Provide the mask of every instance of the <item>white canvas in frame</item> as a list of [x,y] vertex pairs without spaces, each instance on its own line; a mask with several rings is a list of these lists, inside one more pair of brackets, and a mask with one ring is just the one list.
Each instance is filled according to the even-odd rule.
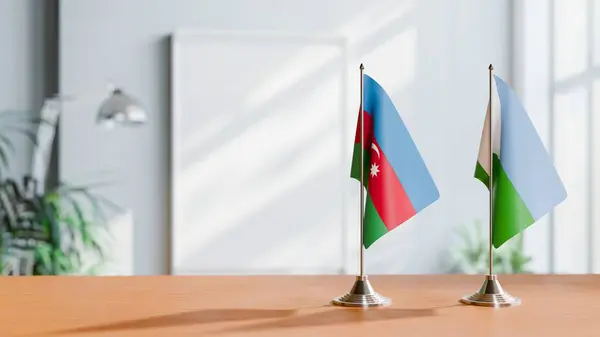
[[346,58],[345,40],[338,38],[284,35],[265,33],[208,32],[179,32],[172,36],[172,134],[171,155],[172,219],[171,266],[173,274],[331,274],[343,272],[347,259],[346,207],[347,199],[343,192],[349,178],[349,159],[347,153],[353,139],[353,131],[347,128]]

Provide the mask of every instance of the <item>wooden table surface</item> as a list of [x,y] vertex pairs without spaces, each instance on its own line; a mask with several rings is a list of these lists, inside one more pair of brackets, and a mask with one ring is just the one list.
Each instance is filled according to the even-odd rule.
[[460,297],[477,289],[483,280],[482,276],[451,275],[429,276],[370,276],[374,289],[394,300],[391,307],[365,310],[333,307],[327,304],[332,298],[349,290],[354,280],[353,276],[253,276],[235,277],[213,276],[193,277],[156,276],[146,277],[0,277],[0,336],[156,336],[164,337],[187,336],[299,336],[303,337],[320,336],[474,336],[551,337],[600,336],[600,275],[572,276],[504,275],[499,277],[505,289],[524,300],[520,307],[497,309],[467,306],[457,303]]

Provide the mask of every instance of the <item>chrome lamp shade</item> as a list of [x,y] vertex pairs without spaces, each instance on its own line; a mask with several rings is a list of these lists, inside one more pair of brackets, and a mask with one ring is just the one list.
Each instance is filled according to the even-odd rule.
[[110,96],[105,99],[101,104],[98,111],[97,119],[97,123],[110,127],[115,125],[132,126],[144,124],[148,121],[148,117],[146,112],[134,98],[117,88],[111,92]]

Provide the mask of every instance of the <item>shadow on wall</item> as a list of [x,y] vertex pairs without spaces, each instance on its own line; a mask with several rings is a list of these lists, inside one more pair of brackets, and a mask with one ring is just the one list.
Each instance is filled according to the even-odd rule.
[[[315,83],[328,74],[324,72],[303,87],[293,86],[291,90],[273,97],[261,107],[248,112],[233,108],[224,110],[233,123],[222,128],[217,135],[218,141],[197,151],[187,141],[181,140],[182,147],[190,150],[191,157],[195,157],[189,165],[185,151],[181,156],[183,160],[179,189],[182,209],[188,211],[180,215],[182,220],[201,224],[211,230],[180,223],[196,233],[192,238],[186,230],[187,246],[196,252],[185,251],[183,266],[188,263],[223,272],[223,268],[254,271],[276,270],[284,265],[273,260],[285,260],[301,270],[310,270],[310,255],[303,252],[305,243],[311,241],[306,236],[316,237],[340,228],[335,222],[336,214],[341,213],[341,193],[339,165],[341,154],[339,135],[339,107],[334,104],[321,104],[319,85]],[[340,252],[331,249],[332,244],[325,242],[322,255],[314,248],[312,255],[321,257],[326,265],[335,266],[341,259]],[[322,87],[324,93],[332,92],[335,101],[336,89],[329,84]],[[295,247],[289,238],[305,242],[302,247]],[[197,205],[202,205],[204,211],[196,214]],[[325,202],[315,203],[315,197]],[[219,256],[209,260],[207,256]],[[318,116],[329,112],[329,116]],[[206,156],[197,159],[198,154]]]
[[[380,239],[367,254],[368,273],[436,273],[441,271],[440,252],[446,251],[453,242],[447,239],[453,232],[454,224],[473,218],[473,209],[485,205],[485,199],[474,199],[480,191],[472,175],[484,112],[485,86],[474,92],[464,89],[473,87],[487,76],[485,69],[495,51],[474,54],[472,49],[486,39],[485,34],[468,33],[468,26],[487,19],[478,17],[478,8],[469,9],[469,1],[446,4],[439,1],[405,1],[387,3],[374,10],[378,15],[369,15],[371,8],[357,13],[356,19],[340,27],[340,34],[348,34],[348,78],[339,77],[339,68],[344,56],[328,50],[322,51],[326,57],[304,60],[313,64],[307,71],[297,71],[298,57],[274,52],[267,71],[261,68],[212,77],[208,92],[201,105],[183,108],[201,115],[201,124],[183,123],[178,154],[181,168],[176,177],[181,199],[177,204],[186,214],[176,214],[180,222],[174,224],[175,272],[194,273],[263,273],[268,272],[331,273],[339,272],[344,259],[356,250],[347,251],[343,242],[347,230],[352,231],[358,211],[355,206],[346,204],[340,192],[350,185],[352,190],[346,199],[353,203],[358,198],[357,183],[348,177],[358,102],[358,63],[365,62],[367,73],[377,79],[391,95],[442,193],[441,199],[398,229]],[[210,109],[208,101],[223,94],[213,88],[227,88],[226,99],[219,102],[218,109]],[[337,81],[349,90],[340,107],[333,102],[344,93]],[[244,61],[256,65],[257,54],[247,52]],[[463,71],[481,63],[482,71]],[[190,87],[181,89],[191,95],[199,90]],[[453,197],[444,199],[444,191],[453,191]],[[247,93],[262,92],[262,100]],[[235,68],[240,60],[233,57],[231,67]],[[191,70],[184,80],[194,76]]]
[[[203,113],[202,127],[180,143],[185,151],[179,154],[181,170],[176,178],[181,187],[182,201],[178,206],[187,213],[179,219],[190,223],[175,224],[175,246],[182,244],[181,255],[174,268],[184,271],[199,268],[210,273],[252,272],[338,273],[347,252],[341,251],[345,234],[341,223],[348,212],[342,192],[348,183],[356,185],[349,177],[350,155],[356,122],[356,99],[349,109],[345,104],[350,98],[342,96],[343,104],[335,106],[346,85],[356,88],[358,76],[353,76],[349,84],[340,73],[344,58],[339,49],[322,58],[311,57],[309,45],[306,61],[315,65],[306,72],[296,72],[290,66],[299,61],[294,56],[285,61],[275,60],[268,68],[278,70],[252,76],[252,85],[267,98],[248,112],[247,102],[257,102],[252,96],[232,85],[224,86],[235,99],[245,102],[244,111],[239,111],[232,102],[222,103],[223,111]],[[375,49],[410,28],[410,12],[401,15],[349,45],[348,53],[351,60],[362,48]],[[396,54],[380,55],[379,60],[388,63],[408,47],[391,45]],[[238,88],[244,88],[249,74],[236,74],[229,81],[239,77]],[[237,167],[223,167],[219,158]],[[199,133],[214,135],[198,141]],[[414,70],[414,64],[403,64],[406,70]],[[397,80],[402,81],[408,77],[398,73]],[[186,244],[176,241],[184,235]],[[232,160],[230,156],[239,156],[244,159]],[[192,127],[186,122],[182,129]],[[275,78],[264,78],[275,73]],[[275,128],[286,128],[283,133]],[[188,140],[196,138],[195,145]],[[253,59],[249,52],[245,57]],[[212,88],[221,86],[211,83]],[[185,234],[176,232],[185,229]],[[357,70],[350,64],[351,71]]]
[[[323,264],[330,267],[328,273],[343,260],[339,250],[335,249],[341,239],[335,240],[335,232],[340,230],[341,196],[339,183],[341,150],[340,143],[339,92],[332,80],[339,77],[340,52],[335,48],[334,60],[314,70],[307,79],[292,84],[284,91],[270,95],[263,104],[247,112],[240,112],[232,108],[231,123],[222,127],[216,137],[206,141],[212,145],[199,149],[187,146],[194,154],[205,154],[204,160],[196,160],[208,174],[219,178],[211,180],[213,187],[205,186],[194,189],[194,193],[182,199],[187,204],[204,199],[201,204],[212,210],[230,207],[233,214],[213,213],[213,220],[221,223],[220,227],[198,235],[211,237],[189,257],[196,259],[211,255],[215,248],[222,253],[221,257],[235,265],[228,267],[252,271],[285,272],[282,268],[288,269],[281,261],[285,260],[300,271],[309,272],[315,257],[323,259]],[[304,254],[306,244],[318,236],[334,239],[335,243],[312,241],[315,245],[310,253]],[[264,90],[270,79],[265,79],[256,91],[248,85],[249,92]],[[239,89],[241,101],[248,101],[253,96]],[[222,187],[232,196],[215,196]],[[231,179],[216,172],[230,169]],[[222,263],[211,268],[223,268]],[[217,147],[216,151],[203,151]],[[279,71],[285,77],[288,72]],[[332,93],[328,98],[324,93]]]

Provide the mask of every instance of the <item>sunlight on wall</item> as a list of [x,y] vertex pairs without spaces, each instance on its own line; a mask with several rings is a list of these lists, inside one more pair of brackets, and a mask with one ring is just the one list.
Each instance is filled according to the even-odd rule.
[[[418,33],[416,27],[409,27],[392,38],[386,41],[363,57],[366,67],[365,72],[371,75],[377,81],[381,84],[390,95],[401,90],[414,81],[416,69],[418,69],[417,58],[417,51]],[[402,110],[398,105],[398,109]]]
[[[312,46],[305,49],[284,65],[270,70],[274,75],[248,96],[246,106],[250,109],[260,105],[279,92],[287,89],[299,79],[329,62],[337,60],[342,56],[339,49],[333,49],[327,46]],[[344,38],[348,43],[350,51],[358,44],[391,23],[408,14],[414,5],[412,1],[403,1],[390,8],[389,4],[383,5],[375,3],[365,6],[364,11],[349,23],[336,30],[330,39],[338,38],[340,45],[344,45]],[[356,72],[357,65],[364,60],[369,66],[369,70],[381,70],[381,73],[402,71],[403,78],[414,77],[414,69],[409,66],[414,63],[416,43],[416,29],[411,29],[407,35],[403,34],[385,43],[385,45],[358,59],[356,64],[349,64],[351,71]],[[404,60],[405,57],[414,59],[410,60]],[[313,55],[320,55],[316,59]],[[410,74],[408,77],[403,74]]]
[[409,14],[414,7],[414,3],[410,0],[400,1],[394,0],[389,3],[383,4],[372,2],[365,6],[359,15],[337,30],[337,33],[343,36],[346,36],[350,44],[356,44],[363,41],[391,23]]
[[[259,38],[255,40],[211,42],[212,46],[200,43],[202,50],[191,48],[178,58],[186,71],[176,71],[180,76],[176,90],[176,153],[175,182],[174,263],[175,273],[257,273],[330,273],[338,271],[342,260],[342,220],[343,214],[340,172],[343,93],[343,62],[342,51],[337,41],[324,47],[319,40],[290,44],[286,40],[265,42]],[[208,76],[229,78],[225,87],[202,83],[201,76],[207,72]],[[293,69],[299,65],[292,61],[300,55],[314,71],[306,73],[305,69]],[[198,51],[211,65],[209,71],[195,65]],[[216,114],[229,121],[220,125],[205,123]],[[197,137],[198,129],[213,137]],[[276,69],[277,77],[272,76],[271,68]],[[193,113],[201,106],[205,111]],[[253,65],[252,69],[247,68],[246,61]],[[208,129],[218,127],[218,133]],[[231,81],[233,73],[237,80]]]
[[555,265],[557,273],[587,273],[587,242],[580,239],[587,236],[586,228],[588,223],[587,200],[589,183],[587,179],[587,171],[589,164],[587,142],[587,108],[586,99],[587,93],[585,89],[578,89],[565,93],[555,95],[555,113],[554,136],[555,140],[554,157],[556,168],[566,188],[568,195],[567,199],[555,208],[555,229],[556,244]]
[[[278,67],[274,67],[268,70],[270,77],[257,84],[257,88],[253,90],[247,95],[247,99],[244,105],[248,111],[259,107],[280,93],[287,90],[303,78],[312,73],[321,69],[329,63],[336,62],[340,68],[344,65],[340,61],[344,51],[342,47],[344,42],[342,39],[333,39],[323,40],[324,45],[306,47],[291,60]],[[332,47],[332,44],[338,44],[338,47]],[[319,42],[314,41],[315,44]]]
[[586,68],[587,52],[587,0],[555,0],[554,17],[556,27],[555,32],[556,43],[554,45],[555,65],[555,80],[561,80],[584,72]]
[[[324,168],[334,167],[339,158],[339,137],[327,132],[336,126],[337,114],[315,115],[315,112],[336,112],[339,108],[339,103],[335,98],[340,96],[335,89],[334,77],[322,82],[305,101],[274,112],[271,117],[260,121],[244,131],[238,139],[223,146],[213,153],[208,161],[198,161],[177,175],[180,182],[179,197],[192,207],[197,192],[207,186],[206,182],[218,178],[218,187],[235,194],[220,193],[211,197],[212,208],[199,213],[187,213],[179,219],[183,223],[217,223],[220,224],[207,230],[208,225],[193,227],[178,243],[183,251],[210,241],[256,210],[266,207],[286,191],[302,182],[301,178],[308,178]],[[298,149],[305,143],[307,149]]]
[[[365,63],[365,72],[377,80],[390,95],[420,148],[429,151],[428,163],[445,158],[444,147],[430,137],[432,130],[455,136],[441,125],[431,125],[429,118],[443,113],[442,123],[454,123],[453,113],[459,105],[462,119],[481,115],[483,108],[472,98],[480,71],[456,69],[472,63],[485,64],[491,58],[508,68],[487,36],[478,32],[471,34],[463,26],[481,18],[481,11],[465,2],[457,8],[444,2],[383,1],[356,10],[354,14],[320,31],[334,42],[327,46],[317,37],[313,43],[276,43],[237,39],[213,39],[188,48],[189,56],[181,55],[174,61],[179,70],[174,89],[176,122],[174,152],[176,157],[173,238],[174,273],[353,273],[357,271],[358,235],[358,185],[349,176],[350,157],[358,113],[359,63]],[[437,207],[423,212],[408,225],[383,239],[369,253],[369,271],[375,273],[437,270],[438,257],[451,243],[444,237],[466,212],[453,205],[446,205],[441,218]],[[473,176],[457,166],[444,171],[438,164],[439,187],[462,174],[471,183]],[[461,46],[477,45],[461,54],[450,41],[458,36],[467,38]],[[430,236],[432,228],[438,233],[435,247],[424,248],[420,239]],[[419,252],[420,260],[396,259]],[[445,21],[445,14],[431,13],[434,9],[460,19]],[[480,122],[472,123],[473,134],[480,134]],[[456,161],[468,156],[465,151],[451,157]],[[490,33],[504,40],[504,33],[493,29]],[[453,124],[454,131],[469,127]],[[468,157],[470,171],[474,154]],[[492,8],[504,10],[499,2]],[[473,150],[480,138],[474,136]],[[437,99],[430,99],[434,88]]]

